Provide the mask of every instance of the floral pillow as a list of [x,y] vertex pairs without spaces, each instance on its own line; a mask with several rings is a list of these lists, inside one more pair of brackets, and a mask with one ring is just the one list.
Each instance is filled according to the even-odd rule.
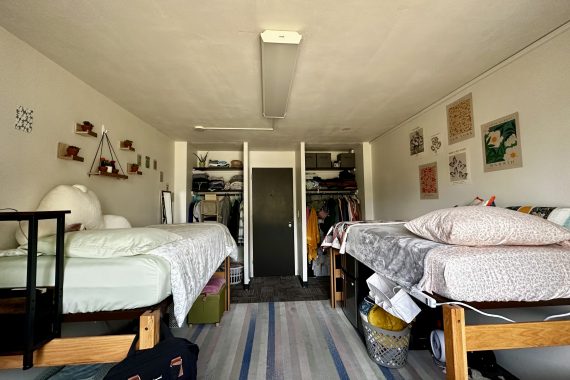
[[474,207],[464,206],[437,210],[419,217],[405,224],[405,227],[413,233],[427,239],[438,242],[458,245],[479,246],[504,245],[545,245],[559,243],[570,240],[570,230],[536,216],[525,214],[512,210],[495,207]]

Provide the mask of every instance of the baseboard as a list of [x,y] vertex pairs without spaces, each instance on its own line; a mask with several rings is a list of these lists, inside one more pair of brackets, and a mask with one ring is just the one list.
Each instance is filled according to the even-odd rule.
[[250,289],[250,285],[249,283],[247,284],[244,283],[243,285],[243,289],[245,290],[249,290]]
[[299,280],[302,287],[303,288],[308,288],[308,281],[303,281],[301,276],[297,276]]

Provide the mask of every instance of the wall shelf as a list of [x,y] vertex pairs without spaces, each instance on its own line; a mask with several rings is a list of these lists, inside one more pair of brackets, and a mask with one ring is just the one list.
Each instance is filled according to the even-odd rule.
[[99,172],[95,172],[89,173],[89,176],[96,175],[107,177],[112,177],[118,179],[127,179],[128,177],[129,176],[117,173],[110,173],[98,171]]
[[306,194],[310,195],[314,195],[323,194],[323,195],[328,194],[341,194],[354,195],[358,193],[359,192],[355,189],[356,190],[308,190],[307,189]]
[[306,168],[305,171],[336,171],[351,170],[355,170],[355,168],[353,167],[331,167],[327,168]]
[[62,142],[58,143],[57,158],[65,160],[71,160],[81,162],[85,161],[84,160],[84,158],[76,155],[68,155],[67,153],[67,149],[69,146],[69,144],[61,143]]
[[127,173],[130,174],[136,175],[140,175],[144,174],[139,169],[139,165],[137,164],[127,163]]
[[97,137],[97,133],[96,133],[91,130],[85,130],[86,126],[85,128],[84,124],[77,123],[74,132],[79,135],[93,137]]
[[198,195],[214,194],[217,195],[239,195],[243,194],[243,191],[193,191],[193,194]]
[[193,167],[193,170],[198,171],[243,171],[243,168],[221,167]]

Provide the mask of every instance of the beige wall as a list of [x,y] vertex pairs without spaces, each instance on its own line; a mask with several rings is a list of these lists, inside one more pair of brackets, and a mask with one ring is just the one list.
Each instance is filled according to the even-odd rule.
[[[375,219],[408,219],[434,209],[467,203],[477,195],[485,197],[496,194],[498,206],[524,204],[570,206],[570,152],[568,145],[570,138],[570,32],[568,28],[556,36],[530,49],[515,60],[486,76],[388,134],[372,143]],[[518,111],[521,130],[523,168],[487,173],[483,172],[480,125],[484,123]],[[541,350],[522,350],[511,352],[500,352],[498,356],[502,363],[516,375],[522,378],[564,378],[570,371],[570,365],[567,360],[560,359],[570,357],[570,347]],[[446,130],[446,110],[445,105],[469,92],[473,94],[475,137],[467,141],[448,146]],[[448,164],[448,152],[465,147],[469,150],[473,180],[469,185],[451,185],[446,171]],[[434,160],[438,162],[439,200],[419,200],[418,165]],[[432,155],[428,144],[422,157],[416,158],[409,155],[408,138],[410,130],[422,126],[427,145],[430,135],[440,132],[444,143],[438,156]]]
[[[160,222],[160,190],[165,188],[167,183],[172,187],[174,162],[173,141],[113,102],[5,30],[0,27],[0,181],[0,208],[14,208],[20,210],[33,210],[45,193],[55,186],[61,184],[83,184],[96,192],[100,199],[104,213],[122,215],[128,218],[135,227]],[[102,123],[108,129],[112,144],[125,171],[127,162],[136,162],[137,153],[143,156],[151,156],[151,169],[142,168],[143,175],[131,176],[126,180],[87,176],[100,138],[83,137],[73,133],[74,124],[84,120],[91,121],[100,137]],[[25,133],[14,129],[16,108],[20,105],[34,110],[33,133]],[[58,159],[56,154],[58,141],[81,147],[80,155],[86,159],[83,163]],[[13,232],[16,227],[11,223],[0,223],[0,249],[14,245]],[[137,152],[119,151],[119,140],[132,139]],[[158,160],[158,170],[152,170],[152,159]],[[159,182],[159,171],[164,171],[164,183]]]

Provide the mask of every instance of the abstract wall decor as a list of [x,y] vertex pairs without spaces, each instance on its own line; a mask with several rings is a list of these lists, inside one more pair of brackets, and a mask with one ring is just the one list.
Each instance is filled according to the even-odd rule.
[[418,127],[411,131],[409,137],[410,151],[410,155],[416,155],[423,152],[424,151],[424,147],[423,128]]
[[466,183],[470,181],[470,170],[468,164],[468,157],[466,147],[449,153],[449,177],[452,184],[459,184]]
[[433,162],[425,164],[419,166],[419,173],[420,195],[420,199],[438,199],[439,197],[438,189],[437,166],[437,162]]
[[440,148],[441,148],[442,144],[439,133],[432,135],[430,139],[431,141],[431,145],[430,149],[432,153],[437,155]]
[[447,106],[448,145],[450,145],[470,138],[474,136],[473,116],[472,95],[470,92],[469,94],[448,105]]
[[16,116],[15,129],[19,130],[23,132],[31,133],[33,126],[33,110],[25,108],[22,106],[18,106],[16,109]]
[[483,148],[484,164],[484,171],[487,172],[522,167],[522,151],[519,121],[517,112],[495,120],[481,126],[481,132]]

